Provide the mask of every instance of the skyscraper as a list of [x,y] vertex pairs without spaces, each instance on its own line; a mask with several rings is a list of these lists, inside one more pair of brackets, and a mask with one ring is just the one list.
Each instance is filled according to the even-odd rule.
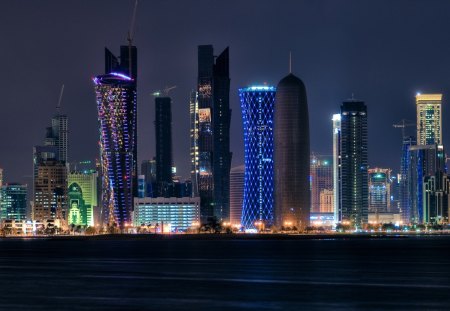
[[409,219],[406,219],[407,223],[424,223],[424,181],[427,176],[434,176],[438,172],[445,172],[445,154],[443,146],[433,145],[418,145],[416,146],[410,146],[409,151],[410,160],[409,161],[409,179],[408,184],[409,188],[410,200],[409,207],[410,205],[410,211],[408,211]]
[[355,227],[360,228],[368,222],[368,153],[367,148],[368,144],[367,123],[367,108],[363,101],[352,100],[344,101],[341,107],[341,137],[340,141],[341,161],[340,175],[341,179],[341,196],[342,220],[350,222]]
[[0,188],[3,184],[3,170],[4,169],[0,168]]
[[68,147],[69,143],[68,136],[68,119],[67,115],[63,115],[58,112],[52,119],[52,136],[54,140],[54,145],[57,150],[57,160],[62,161],[65,163],[68,163]]
[[156,182],[156,161],[154,157],[153,160],[143,160],[141,163],[141,174],[145,176],[145,190],[146,196],[148,196],[152,197],[156,196],[155,190],[153,188]]
[[136,123],[137,117],[136,84],[133,79],[121,73],[110,73],[94,78],[100,130],[100,150],[103,180],[102,191],[102,204],[108,216],[110,226],[115,222],[122,230],[127,223],[131,223],[131,213],[133,206],[134,190],[137,186],[136,156],[137,146]]
[[442,100],[442,94],[416,94],[417,120],[417,145],[423,145],[442,144],[442,112],[441,108]]
[[67,215],[67,168],[65,162],[54,160],[47,160],[42,162],[38,166],[38,170],[37,175],[34,181],[34,203],[32,211],[32,219],[34,220],[41,221],[51,219],[58,219],[65,222]]
[[11,183],[0,186],[0,219],[8,219],[12,220],[21,221],[26,220],[27,200],[27,185],[14,183]]
[[198,190],[199,168],[199,117],[198,102],[198,96],[196,91],[191,91],[190,100],[190,147],[191,167],[190,176],[191,174],[192,190],[192,194],[195,198],[199,196]]
[[310,188],[309,184],[310,156],[309,117],[306,90],[303,82],[293,74],[289,74],[278,83],[276,96],[274,116],[274,146],[275,208],[276,226],[281,227],[287,224],[291,224],[297,228],[302,229],[309,225],[310,215]]
[[[331,157],[329,156],[314,154],[311,155],[310,170],[311,194],[311,212],[317,213],[323,210],[329,208],[321,208],[320,204],[321,200],[322,193],[326,190],[333,190],[333,165]],[[328,204],[326,200],[323,203]]]
[[340,143],[341,135],[341,114],[334,114],[332,118],[333,126],[333,189],[334,211],[334,220],[335,224],[340,222],[342,219],[341,192],[341,178],[340,174],[341,162],[341,147]]
[[259,221],[263,222],[265,226],[272,226],[274,219],[273,197],[274,191],[274,185],[273,172],[274,168],[273,157],[273,149],[274,145],[273,132],[273,118],[276,89],[270,86],[253,86],[247,88],[239,89],[239,93],[241,105],[244,134],[245,168],[244,189],[244,193],[241,225],[246,229],[255,229],[255,222]]
[[242,213],[244,192],[244,190],[245,166],[243,165],[236,167],[232,168],[230,174],[230,221],[232,225],[241,224]]
[[[129,42],[129,45],[124,45],[120,46],[120,57],[115,56],[109,49],[105,48],[105,74],[122,74],[123,76],[131,78],[128,84],[134,84],[135,91],[137,91],[138,72],[137,69],[137,48],[131,44],[132,38],[128,38]],[[133,132],[134,147],[133,154],[133,166],[132,170],[133,178],[132,187],[134,196],[137,196],[137,178],[138,174],[137,169],[137,95],[135,98],[135,114]]]
[[427,176],[424,178],[423,193],[423,219],[424,223],[433,224],[444,224],[449,222],[450,202],[450,177],[441,171],[437,171],[435,175],[431,176]]
[[[197,192],[201,198],[201,215],[202,221],[206,221],[209,217],[214,216],[220,221],[229,219],[229,177],[232,155],[229,148],[229,135],[231,116],[231,110],[229,106],[229,90],[230,86],[229,71],[229,51],[227,47],[214,61],[213,45],[200,45],[198,49],[198,74],[197,101],[191,96],[191,137],[195,137],[196,127],[198,126],[198,141],[191,144],[192,166],[198,161],[198,168],[194,170],[196,175],[192,180],[197,189],[193,190],[194,196]],[[198,116],[193,117],[192,113],[198,109]],[[194,150],[197,146],[198,153]]]
[[368,170],[369,190],[369,204],[368,211],[372,213],[385,212],[390,212],[391,210],[391,170],[382,168],[374,168]]
[[155,130],[156,152],[156,179],[158,196],[166,196],[163,192],[165,185],[172,182],[172,168],[173,164],[172,155],[172,125],[171,102],[171,97],[155,97]]
[[399,205],[403,224],[409,224],[411,219],[411,188],[410,184],[412,180],[410,175],[412,171],[411,170],[411,163],[410,150],[411,146],[416,145],[416,141],[415,137],[411,136],[403,136],[402,152],[400,172],[399,189]]

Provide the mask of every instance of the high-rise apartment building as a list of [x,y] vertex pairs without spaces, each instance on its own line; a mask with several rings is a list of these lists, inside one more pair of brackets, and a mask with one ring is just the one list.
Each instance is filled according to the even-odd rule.
[[14,183],[8,183],[0,187],[0,220],[6,219],[10,220],[21,221],[26,220],[27,202],[27,185]]
[[230,86],[229,71],[229,49],[227,48],[218,56],[214,57],[212,45],[200,45],[198,49],[198,76],[197,95],[191,95],[191,139],[197,139],[196,143],[191,141],[191,163],[193,167],[191,179],[196,188],[193,192],[195,196],[197,192],[201,198],[201,215],[202,221],[206,221],[209,217],[215,216],[219,221],[229,220],[229,211],[230,171],[232,155],[230,151],[229,140],[231,113],[229,106],[229,90]]
[[172,151],[172,124],[171,101],[171,97],[155,97],[155,130],[156,152],[156,183],[157,187],[156,191],[158,192],[157,196],[166,196],[163,192],[165,185],[172,182],[172,168],[173,164]]
[[311,196],[311,212],[318,213],[322,210],[327,208],[321,206],[321,193],[325,190],[333,190],[333,165],[331,156],[322,155],[314,154],[311,155],[310,170]]
[[136,164],[137,148],[137,116],[136,83],[132,78],[121,73],[113,72],[94,78],[100,130],[100,150],[103,182],[102,189],[102,206],[104,214],[108,214],[108,222],[111,226],[114,222],[122,229],[131,222],[131,214],[133,206],[133,199],[137,191],[137,168]]
[[342,217],[341,194],[341,176],[340,178],[341,170],[340,172],[341,164],[341,147],[340,143],[341,135],[341,114],[334,114],[332,118],[333,130],[332,139],[333,137],[333,182],[334,220],[335,223],[338,223],[342,221]]
[[243,165],[232,168],[230,174],[230,221],[232,225],[236,225],[241,224],[244,193],[244,190],[245,166]]
[[310,219],[310,187],[309,183],[310,159],[309,116],[305,85],[298,77],[291,73],[278,83],[275,103],[274,120],[274,165],[275,169],[274,173],[275,183],[275,213],[276,225],[280,228],[286,225],[290,227],[295,227],[302,229],[309,225]]
[[368,210],[370,213],[391,212],[391,170],[382,168],[374,168],[368,170],[368,177],[369,183],[368,187],[369,195],[369,205]]
[[274,129],[273,122],[273,118],[276,88],[269,86],[252,86],[245,88],[239,89],[239,93],[241,105],[244,134],[245,168],[243,208],[242,210],[241,225],[246,229],[255,229],[255,222],[263,222],[265,226],[271,226],[274,221],[274,184],[273,173],[274,169],[273,154],[274,142],[273,133]]
[[417,145],[423,145],[442,144],[442,94],[417,94],[416,97],[417,119]]
[[42,161],[38,166],[38,170],[37,175],[34,181],[34,202],[32,212],[32,220],[41,221],[51,219],[57,219],[64,221],[67,215],[67,168],[65,162],[54,160]]
[[344,101],[341,107],[341,133],[340,138],[341,166],[340,168],[341,188],[340,196],[342,213],[342,221],[347,221],[357,228],[360,228],[368,222],[368,157],[367,108],[363,101],[352,100]]

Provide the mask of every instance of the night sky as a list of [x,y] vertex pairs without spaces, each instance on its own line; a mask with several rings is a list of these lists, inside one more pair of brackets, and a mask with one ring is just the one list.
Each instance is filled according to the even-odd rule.
[[[232,114],[231,146],[233,154],[233,167],[243,163],[243,146],[241,118],[237,89],[252,84],[265,82],[275,85],[288,73],[288,54],[292,51],[293,71],[306,85],[310,112],[311,150],[323,154],[331,154],[331,115],[339,111],[341,102],[354,94],[355,98],[365,101],[368,107],[369,137],[369,165],[398,169],[400,163],[401,131],[391,126],[403,118],[415,121],[415,93],[444,92],[443,115],[444,145],[448,145],[450,137],[446,133],[450,119],[449,99],[450,47],[450,1],[411,0],[361,1],[297,1],[264,0],[242,1],[147,1],[141,0],[138,6],[135,40],[138,52],[139,163],[154,156],[154,101],[150,94],[167,86],[178,86],[171,93],[173,100],[173,136],[174,160],[181,176],[189,178],[189,92],[196,87],[197,71],[197,44],[213,44],[217,55],[226,47],[230,47],[231,104]],[[61,111],[69,116],[70,144],[69,157],[71,162],[98,158],[98,142],[97,114],[92,77],[104,72],[104,46],[119,55],[119,46],[125,44],[135,0],[110,1],[69,1],[1,0],[0,5],[1,71],[0,80],[1,99],[0,122],[0,167],[4,168],[6,181],[29,182],[32,171],[32,146],[41,144],[58,100],[61,85],[66,84]]]

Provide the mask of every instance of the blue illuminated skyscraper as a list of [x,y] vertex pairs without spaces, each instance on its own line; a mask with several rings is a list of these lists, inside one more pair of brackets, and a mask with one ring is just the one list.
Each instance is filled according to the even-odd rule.
[[100,129],[100,149],[102,169],[102,188],[103,216],[111,226],[114,222],[121,228],[131,221],[131,213],[133,206],[133,188],[137,187],[136,174],[136,146],[137,142],[136,131],[137,108],[136,97],[136,84],[132,78],[120,73],[111,73],[95,77],[94,79]]
[[416,140],[414,136],[410,136],[403,137],[402,151],[400,173],[399,195],[400,205],[399,205],[402,217],[403,224],[409,224],[411,219],[411,189],[410,185],[411,181],[410,175],[412,171],[410,161],[411,161],[410,154],[410,147],[416,145]]
[[266,226],[272,225],[274,220],[274,190],[273,167],[273,120],[276,89],[270,86],[254,86],[245,88],[239,90],[244,131],[245,162],[244,195],[241,225],[246,229],[255,229],[255,222],[260,221]]

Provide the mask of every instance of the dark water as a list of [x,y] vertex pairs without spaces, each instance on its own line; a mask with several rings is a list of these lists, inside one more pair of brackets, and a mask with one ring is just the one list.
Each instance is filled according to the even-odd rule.
[[450,237],[410,237],[394,239],[302,239],[298,240],[222,239],[179,239],[175,238],[155,239],[104,239],[0,240],[0,310],[66,310],[70,309],[139,310],[253,310],[368,310],[405,309],[428,310],[450,310]]

